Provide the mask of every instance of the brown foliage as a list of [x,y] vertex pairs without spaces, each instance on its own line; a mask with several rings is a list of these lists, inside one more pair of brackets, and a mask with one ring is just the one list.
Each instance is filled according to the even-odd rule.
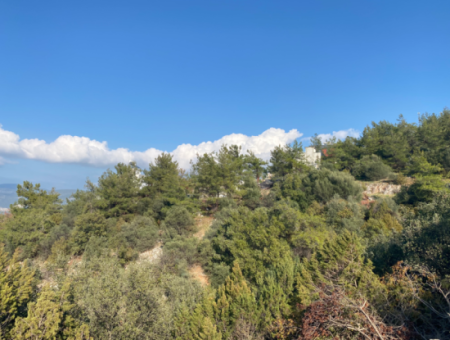
[[323,339],[356,340],[407,340],[412,339],[412,335],[409,329],[405,326],[394,326],[386,325],[380,317],[374,312],[369,303],[365,298],[361,297],[357,299],[351,298],[338,287],[321,287],[319,294],[319,299],[304,309],[303,314],[298,323],[292,320],[277,320],[272,327],[272,335],[277,339],[289,339],[308,340]]

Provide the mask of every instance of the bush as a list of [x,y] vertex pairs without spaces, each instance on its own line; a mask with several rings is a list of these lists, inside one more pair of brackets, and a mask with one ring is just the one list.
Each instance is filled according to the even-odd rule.
[[408,165],[406,170],[408,175],[413,176],[417,175],[422,176],[426,176],[438,174],[443,172],[443,168],[438,165],[433,165],[429,163],[423,154],[416,154],[411,157],[410,164]]
[[72,233],[71,239],[72,247],[74,253],[79,254],[83,252],[85,247],[89,240],[93,235],[98,237],[106,235],[106,221],[103,215],[96,213],[87,213],[77,217],[75,221],[75,227]]
[[309,202],[315,201],[325,203],[331,200],[336,194],[345,199],[352,197],[357,200],[360,200],[362,196],[362,188],[354,179],[351,175],[345,172],[336,172],[325,169],[320,169],[322,170],[313,171],[306,177],[302,181],[302,188]]
[[306,209],[310,202],[309,202],[308,198],[303,190],[303,178],[306,177],[302,174],[297,173],[293,173],[285,176],[284,180],[280,184],[280,191],[282,196],[287,199],[296,202],[302,210]]
[[123,224],[120,228],[120,232],[113,237],[110,243],[112,247],[117,248],[121,246],[134,249],[138,252],[142,252],[153,248],[157,242],[159,237],[159,228],[153,218],[148,217],[138,216],[130,223]]
[[356,163],[352,169],[352,175],[359,179],[364,180],[368,180],[373,181],[382,179],[388,177],[392,170],[390,167],[382,162],[381,158],[375,155],[369,156],[364,156],[361,160]]
[[198,243],[198,239],[194,238],[184,238],[180,236],[176,236],[175,238],[171,240],[164,244],[162,259],[163,266],[171,267],[173,272],[186,276],[187,274],[187,269],[198,261],[198,253],[197,249]]
[[166,219],[165,218],[164,223],[168,236],[172,238],[176,235],[187,235],[194,232],[194,221],[190,214],[185,207],[181,206],[174,206],[168,211]]
[[450,191],[447,184],[443,181],[441,176],[435,175],[433,176],[428,176],[418,177],[415,182],[415,183],[408,187],[402,187],[401,191],[397,194],[395,199],[397,203],[402,204],[410,204],[415,205],[421,202],[427,203],[431,202],[436,194],[441,191]]
[[364,223],[364,211],[362,205],[356,201],[351,199],[347,201],[343,199],[336,195],[325,207],[325,213],[327,224],[333,227],[333,228],[337,233],[341,233],[346,230],[357,233],[357,234],[361,232],[361,228]]
[[261,202],[261,191],[259,186],[254,177],[249,173],[244,179],[244,183],[241,187],[242,193],[242,204],[246,206],[251,209],[255,209],[260,206]]

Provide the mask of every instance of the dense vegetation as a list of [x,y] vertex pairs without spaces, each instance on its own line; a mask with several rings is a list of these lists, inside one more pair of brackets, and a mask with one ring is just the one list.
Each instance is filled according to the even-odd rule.
[[[209,339],[450,339],[450,191],[448,181],[450,170],[450,111],[445,110],[439,115],[422,115],[419,125],[407,123],[401,116],[396,124],[383,121],[366,128],[361,137],[323,142],[316,134],[311,144],[324,154],[318,167],[306,164],[300,142],[275,148],[268,163],[234,145],[224,146],[217,152],[197,156],[190,173],[180,169],[170,154],[162,154],[144,171],[133,164],[120,164],[102,175],[97,184],[87,181],[85,190],[80,190],[64,203],[56,192],[42,190],[39,185],[25,182],[17,188],[19,200],[0,221],[0,339]],[[381,181],[402,185],[400,192],[392,197],[381,195],[368,202],[362,202],[364,186],[370,181]],[[192,274],[195,267],[206,272],[208,284],[201,285]],[[215,218],[204,236],[199,227],[207,216]]]

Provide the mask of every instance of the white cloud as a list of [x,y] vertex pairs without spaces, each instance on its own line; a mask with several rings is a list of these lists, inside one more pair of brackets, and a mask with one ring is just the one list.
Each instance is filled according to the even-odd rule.
[[[335,137],[340,140],[344,140],[347,137],[354,137],[356,138],[360,136],[360,132],[356,130],[351,128],[346,130],[335,131],[334,130],[332,134],[319,134],[318,137],[323,141],[321,142],[325,143],[332,138]],[[308,140],[312,137],[307,137],[309,138],[305,138],[305,140]]]
[[[140,167],[145,167],[163,151],[152,148],[142,152],[121,148],[111,150],[105,141],[101,142],[84,137],[66,135],[58,137],[55,141],[49,143],[38,139],[20,139],[19,135],[3,129],[0,124],[0,155],[26,159],[31,159],[53,163],[77,163],[98,166],[110,166],[122,162],[127,163],[135,160]],[[204,142],[198,145],[182,144],[171,152],[182,168],[186,169],[190,167],[189,163],[191,159],[195,159],[197,153],[201,154],[216,151],[224,144],[229,145],[234,144],[241,146],[244,151],[250,150],[260,157],[266,159],[270,158],[270,151],[276,146],[292,142],[303,135],[295,129],[288,132],[281,129],[271,128],[256,136],[248,136],[241,134],[230,134],[212,142]]]

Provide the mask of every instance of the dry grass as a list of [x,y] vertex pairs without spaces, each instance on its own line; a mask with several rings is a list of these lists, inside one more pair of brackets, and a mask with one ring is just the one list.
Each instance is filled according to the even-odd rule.
[[199,281],[202,286],[207,286],[209,285],[209,281],[208,277],[204,272],[201,266],[197,264],[195,265],[193,265],[189,270],[190,275],[191,273],[192,278]]
[[212,216],[197,216],[195,219],[195,225],[197,229],[197,231],[194,235],[195,238],[201,239],[203,238],[206,232],[212,224],[212,223],[214,219]]

